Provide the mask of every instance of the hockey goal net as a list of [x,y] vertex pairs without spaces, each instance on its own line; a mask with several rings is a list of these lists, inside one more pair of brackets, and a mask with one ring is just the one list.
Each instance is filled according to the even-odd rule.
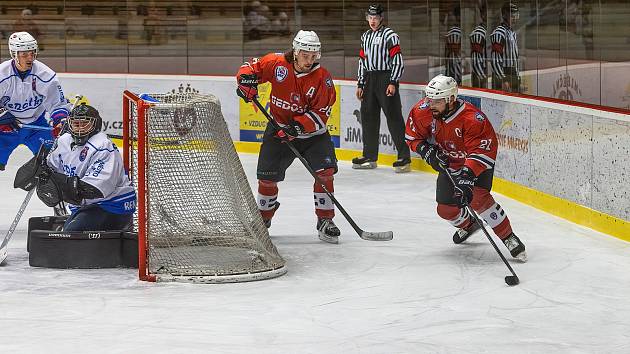
[[214,283],[248,281],[275,277],[285,273],[284,261],[271,241],[257,208],[252,193],[222,114],[220,104],[215,96],[194,93],[150,94],[158,102],[147,102],[128,91],[123,93],[123,157],[138,194],[136,225],[139,242],[139,279],[150,281],[177,281]]

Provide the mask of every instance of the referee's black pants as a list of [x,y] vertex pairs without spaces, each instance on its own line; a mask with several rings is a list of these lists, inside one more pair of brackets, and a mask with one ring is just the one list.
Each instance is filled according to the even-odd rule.
[[503,83],[509,83],[510,89],[508,92],[516,93],[520,93],[520,77],[518,73],[515,68],[511,67],[503,67],[505,77],[501,78],[494,74],[493,73],[492,80],[492,88],[496,90],[503,90]]
[[378,157],[380,125],[380,111],[382,109],[386,117],[389,131],[391,135],[398,154],[398,159],[406,159],[410,158],[410,151],[405,141],[405,123],[402,114],[401,102],[398,84],[396,88],[396,93],[392,96],[386,96],[386,90],[390,80],[390,71],[371,71],[366,73],[366,80],[363,91],[363,98],[361,102],[361,114],[363,149],[363,156],[376,161]]

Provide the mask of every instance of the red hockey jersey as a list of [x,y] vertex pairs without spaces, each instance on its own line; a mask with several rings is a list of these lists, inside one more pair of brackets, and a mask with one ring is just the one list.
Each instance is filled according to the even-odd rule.
[[270,53],[260,59],[255,58],[241,66],[237,74],[237,79],[242,74],[257,74],[260,83],[271,82],[272,86],[270,100],[270,106],[272,115],[281,126],[285,125],[292,120],[299,122],[305,129],[305,133],[297,138],[305,138],[315,135],[323,134],[327,129],[326,123],[331,114],[332,107],[336,100],[336,93],[333,81],[329,72],[317,63],[313,67],[309,73],[295,73],[292,63],[289,63],[281,53]]
[[449,166],[455,170],[465,165],[471,169],[476,176],[480,175],[484,170],[494,168],[498,145],[496,135],[491,123],[483,113],[470,103],[459,100],[459,108],[444,120],[433,118],[428,102],[423,99],[411,109],[406,125],[406,142],[413,151],[417,151],[418,146],[426,141],[438,145],[443,151],[449,155]]

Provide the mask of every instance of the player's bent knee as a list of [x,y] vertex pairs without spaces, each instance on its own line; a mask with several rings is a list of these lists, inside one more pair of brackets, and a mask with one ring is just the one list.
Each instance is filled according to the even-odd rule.
[[272,187],[277,187],[277,182],[269,180],[261,180],[263,179],[259,180],[258,181],[259,186],[263,187],[274,188]]
[[458,206],[443,204],[438,204],[437,207],[437,214],[442,218],[446,220],[451,220],[457,217],[460,213],[460,209]]
[[335,172],[336,172],[334,168],[328,168],[317,171],[316,174],[322,179],[326,179],[333,180]]

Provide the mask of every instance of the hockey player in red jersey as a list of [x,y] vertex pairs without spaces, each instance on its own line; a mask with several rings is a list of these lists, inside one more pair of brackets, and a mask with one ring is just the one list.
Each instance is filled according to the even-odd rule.
[[[480,228],[464,206],[469,204],[504,243],[513,257],[525,262],[527,258],[524,245],[514,233],[506,213],[490,194],[498,145],[496,135],[491,123],[481,111],[471,104],[457,99],[457,84],[453,78],[439,74],[430,81],[426,88],[426,98],[417,103],[411,110],[406,125],[406,140],[411,150],[416,152],[438,172],[436,195],[438,215],[458,228],[452,239],[457,244],[464,241]],[[449,169],[455,181],[454,187],[445,172],[445,168]]]
[[[286,53],[270,53],[259,59],[255,58],[241,66],[237,74],[237,94],[247,102],[258,96],[257,85],[262,83],[271,82],[270,109],[272,115],[282,129],[277,132],[269,123],[264,134],[257,166],[258,190],[257,200],[259,209],[267,227],[270,227],[272,217],[279,206],[277,183],[284,180],[286,170],[296,157],[283,141],[290,140],[322,181],[329,192],[334,192],[333,176],[337,171],[337,161],[332,141],[327,129],[327,124],[336,96],[335,88],[330,73],[317,62],[321,55],[321,44],[316,32],[299,30],[293,41],[292,49]],[[331,243],[338,243],[339,230],[332,220],[334,216],[334,205],[320,184],[315,181],[314,188],[315,212],[318,219],[316,227],[321,240]]]

